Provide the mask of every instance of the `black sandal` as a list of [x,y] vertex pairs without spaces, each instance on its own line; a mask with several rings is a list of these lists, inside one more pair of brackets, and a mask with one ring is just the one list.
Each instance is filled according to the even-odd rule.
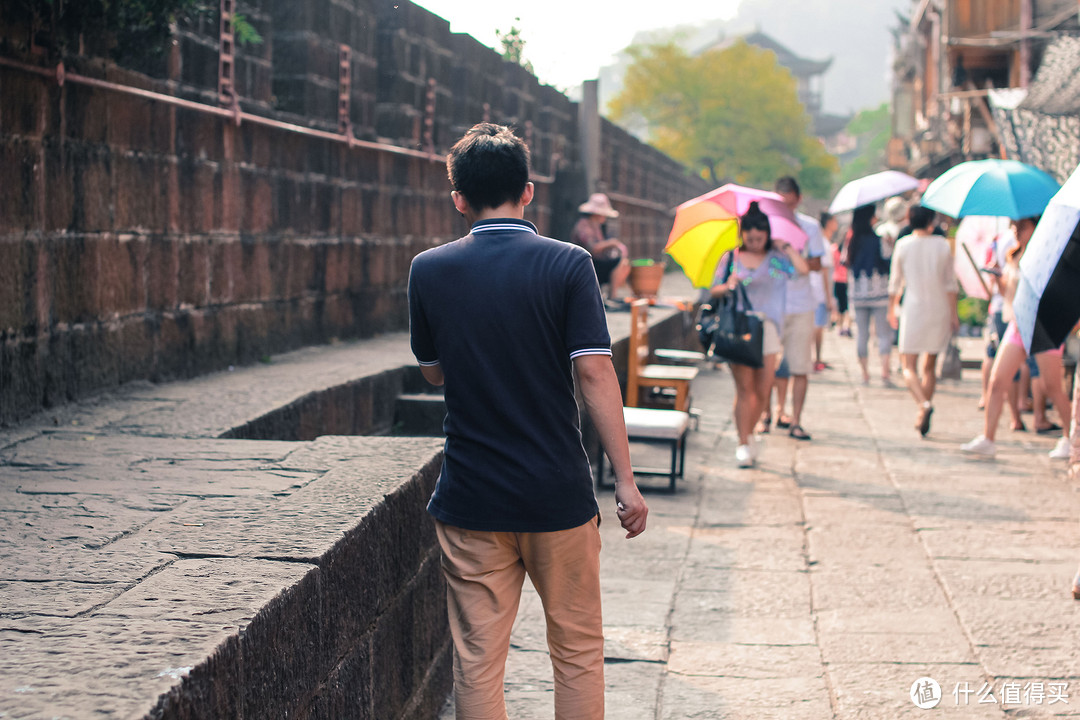
[[766,416],[760,420],[755,428],[755,432],[758,434],[769,434],[772,420],[770,416]]
[[786,418],[782,415],[776,420],[776,426],[782,429],[786,429],[790,428],[792,423],[790,418]]
[[811,436],[799,425],[792,425],[789,431],[789,434],[792,438],[803,441],[807,441],[811,440]]

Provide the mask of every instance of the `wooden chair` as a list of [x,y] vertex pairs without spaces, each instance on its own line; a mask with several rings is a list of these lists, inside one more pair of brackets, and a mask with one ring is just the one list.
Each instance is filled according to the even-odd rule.
[[[689,413],[673,410],[629,407],[624,407],[623,412],[628,438],[632,442],[665,445],[670,447],[671,453],[670,467],[633,467],[634,475],[667,476],[669,480],[668,491],[675,492],[676,480],[684,476],[686,444],[690,421]],[[599,465],[596,477],[596,485],[598,489],[609,489],[612,485],[605,482],[608,463],[602,447],[598,447]]]
[[631,305],[631,326],[629,340],[626,399],[625,406],[633,408],[638,407],[641,403],[641,390],[647,388],[670,388],[675,392],[674,409],[683,412],[690,412],[690,385],[698,373],[697,367],[657,364],[648,364],[651,354],[648,335],[648,309],[649,305],[647,300],[636,300]]

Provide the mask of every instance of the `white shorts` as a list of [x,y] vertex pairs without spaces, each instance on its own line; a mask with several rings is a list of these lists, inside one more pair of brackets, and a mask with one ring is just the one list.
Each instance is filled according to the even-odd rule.
[[780,336],[775,323],[767,319],[763,319],[763,324],[764,328],[763,335],[763,353],[765,356],[777,354],[782,351],[782,345],[780,340]]
[[814,326],[814,312],[810,311],[805,313],[789,314],[785,316],[781,341],[785,360],[792,375],[808,375],[812,368],[812,349]]

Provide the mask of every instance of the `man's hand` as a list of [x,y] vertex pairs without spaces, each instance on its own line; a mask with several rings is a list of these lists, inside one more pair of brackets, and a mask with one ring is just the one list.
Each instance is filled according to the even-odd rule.
[[627,482],[618,482],[615,491],[617,506],[616,513],[623,528],[628,531],[626,537],[628,539],[635,537],[645,531],[648,512],[648,508],[636,484],[632,480]]

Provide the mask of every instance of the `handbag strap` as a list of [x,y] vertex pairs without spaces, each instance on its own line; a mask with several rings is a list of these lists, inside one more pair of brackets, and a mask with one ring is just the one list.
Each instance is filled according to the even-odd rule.
[[[753,307],[748,296],[743,281],[736,282],[736,291],[737,297],[733,298],[735,304],[732,307],[733,310],[737,305],[740,298],[742,301],[744,312],[753,312]],[[733,270],[734,261],[738,256],[739,249],[735,248],[729,256],[728,271],[728,278]]]

